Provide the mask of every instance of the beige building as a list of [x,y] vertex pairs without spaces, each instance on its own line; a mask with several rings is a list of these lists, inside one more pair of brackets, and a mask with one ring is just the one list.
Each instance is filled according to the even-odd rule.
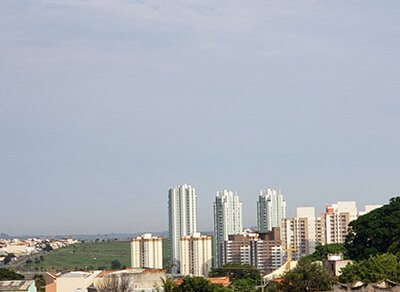
[[335,204],[326,206],[325,212],[320,215],[320,217],[315,217],[313,207],[303,207],[297,208],[297,216],[292,218],[286,218],[282,220],[281,235],[284,247],[288,252],[291,248],[294,260],[314,252],[316,245],[322,245],[336,243],[344,243],[349,230],[349,223],[358,218],[358,216],[364,215],[377,208],[381,207],[381,205],[367,205],[364,212],[358,212],[355,201],[340,201]]
[[185,236],[181,238],[180,245],[181,246],[180,255],[181,262],[180,263],[180,272],[182,275],[203,276],[208,276],[212,266],[212,240],[211,236],[201,235],[199,233],[195,233],[191,236]]
[[312,253],[315,251],[316,241],[316,229],[317,227],[314,209],[313,207],[298,207],[297,210],[297,216],[292,218],[287,218],[282,220],[281,233],[281,237],[284,249],[287,253],[290,250],[292,253],[293,259],[297,259],[301,257]]
[[283,251],[279,228],[272,227],[272,231],[260,233],[248,232],[236,235],[229,235],[228,239],[221,244],[220,249],[220,261],[222,265],[233,263],[250,264],[265,273],[269,273],[280,267],[283,263]]
[[151,234],[147,233],[140,237],[132,238],[131,245],[131,264],[132,268],[142,268],[163,269],[163,260],[162,237],[156,237]]
[[44,275],[46,282],[46,292],[87,292],[87,288],[94,282],[96,278],[102,271],[93,271],[89,272],[77,271],[61,273],[56,274],[48,273]]

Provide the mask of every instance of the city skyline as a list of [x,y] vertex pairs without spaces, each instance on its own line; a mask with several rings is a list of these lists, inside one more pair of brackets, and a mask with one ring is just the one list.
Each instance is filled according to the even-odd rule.
[[[240,213],[239,217],[243,219],[243,205],[240,199],[237,191],[229,191],[225,189],[222,191],[217,191],[217,195],[211,203],[210,207],[213,211],[213,216],[209,220],[214,223],[210,229],[198,229],[197,224],[198,219],[197,212],[197,194],[196,189],[193,185],[184,183],[168,188],[168,199],[167,197],[168,212],[170,215],[171,201],[172,197],[174,202],[178,199],[176,207],[183,208],[181,202],[184,202],[188,199],[182,199],[182,194],[187,190],[190,192],[185,196],[191,197],[189,205],[191,205],[192,222],[185,222],[183,227],[177,227],[181,224],[177,220],[174,224],[171,220],[169,214],[168,219],[169,223],[165,230],[137,230],[131,232],[137,236],[150,233],[169,233],[171,226],[175,225],[175,228],[186,230],[188,229],[185,236],[203,231],[210,232],[215,232],[215,216],[216,199],[228,195],[233,196],[239,203]],[[317,208],[311,205],[301,205],[293,207],[296,212],[288,214],[284,212],[286,214],[285,219],[290,219],[298,216],[299,209],[313,209],[316,216],[325,212],[327,208],[337,208],[337,203],[333,203],[333,201],[326,201],[321,208]],[[377,206],[385,205],[387,202],[379,201],[362,204],[356,201],[349,199],[337,201],[339,203],[349,203],[357,209],[359,215],[366,214]],[[281,189],[265,188],[260,190],[256,201],[254,201],[255,209],[257,214],[259,201],[261,197],[273,194],[283,196]],[[240,223],[243,230],[246,228],[253,228],[254,230],[258,230],[258,215],[255,221],[247,225]],[[64,234],[11,234],[13,233],[7,235],[16,236],[41,235],[45,236],[60,235]],[[286,200],[282,198],[284,209],[286,209]],[[360,206],[364,207],[364,210],[359,209]],[[130,233],[130,232],[121,232],[121,234]],[[352,220],[355,220],[355,215],[353,215]],[[73,235],[74,233],[66,234],[64,235]],[[355,210],[349,209],[352,213]],[[86,233],[89,235],[94,235],[91,233]],[[240,233],[232,233],[232,235],[238,234]],[[110,233],[102,233],[106,235]],[[169,239],[169,235],[165,237]],[[178,240],[179,236],[175,238]],[[79,233],[74,234],[79,235]]]
[[11,235],[30,234],[85,234],[160,231],[167,230],[166,189],[186,181],[196,187],[198,196],[198,230],[212,230],[212,204],[216,190],[237,189],[243,204],[243,226],[256,225],[256,199],[260,190],[269,187],[281,189],[285,195],[288,216],[294,215],[296,206],[313,206],[320,211],[328,201],[354,200],[360,205],[385,203],[399,193],[398,175],[400,171],[400,137],[397,133],[400,122],[400,89],[398,79],[400,72],[400,2],[391,0],[377,3],[373,1],[248,1],[194,1],[74,0],[3,0],[0,9],[0,138],[0,231]]

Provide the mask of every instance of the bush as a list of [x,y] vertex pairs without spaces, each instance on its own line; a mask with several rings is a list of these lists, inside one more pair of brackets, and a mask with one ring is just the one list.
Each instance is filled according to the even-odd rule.
[[13,280],[23,280],[24,278],[24,276],[15,272],[14,271],[2,268],[0,268],[0,281]]
[[284,279],[282,285],[283,291],[291,292],[312,291],[330,291],[334,278],[328,271],[324,270],[320,263],[309,261],[311,260],[301,259],[295,269],[288,272],[284,275]]
[[400,282],[400,254],[395,255],[387,253],[385,254],[374,256],[366,260],[359,261],[348,265],[342,269],[342,273],[339,278],[339,281],[343,283],[354,283],[358,281],[369,283],[379,282],[383,280],[390,280],[396,282]]

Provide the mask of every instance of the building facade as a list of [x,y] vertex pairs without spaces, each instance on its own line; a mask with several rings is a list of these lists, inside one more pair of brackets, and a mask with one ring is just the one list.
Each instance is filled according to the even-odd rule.
[[286,203],[283,197],[281,190],[277,190],[269,188],[266,190],[261,190],[257,204],[257,224],[259,232],[264,232],[271,231],[273,227],[281,227],[281,220],[286,217]]
[[214,263],[216,267],[220,267],[219,258],[219,247],[223,241],[228,240],[228,236],[242,233],[242,203],[240,202],[239,195],[235,192],[225,190],[217,192],[214,204],[214,252],[215,250],[214,259]]
[[284,249],[286,253],[291,253],[293,259],[298,259],[303,256],[311,254],[315,251],[316,241],[316,223],[315,212],[313,207],[299,207],[296,211],[296,217],[290,218],[286,218],[282,220],[281,231],[281,235]]
[[185,236],[181,238],[180,257],[180,273],[185,276],[189,275],[194,276],[202,276],[207,277],[211,270],[212,264],[212,240],[211,236],[202,235],[199,233],[195,233],[191,236]]
[[354,201],[340,201],[335,204],[327,205],[324,213],[322,213],[318,219],[321,223],[321,230],[320,228],[321,235],[317,236],[323,238],[323,241],[318,242],[321,244],[344,243],[346,237],[348,233],[348,224],[353,220],[357,219],[358,215],[356,204]]
[[180,248],[181,238],[185,236],[189,236],[197,232],[196,195],[195,187],[185,184],[184,185],[180,185],[170,189],[168,198],[169,198],[168,204],[169,214],[169,238],[168,242],[169,246],[169,254],[170,264],[172,268],[172,273],[175,274],[179,273],[180,261]]
[[140,237],[133,238],[131,242],[131,268],[140,268],[163,269],[163,257],[162,238],[154,236],[148,233]]
[[222,265],[233,263],[249,264],[257,268],[266,274],[271,272],[282,266],[283,262],[284,251],[283,251],[279,228],[274,227],[271,232],[263,233],[248,232],[241,234],[233,235],[229,235],[228,239],[223,242],[220,247],[220,261]]
[[358,212],[355,201],[340,201],[334,204],[327,205],[325,211],[319,217],[315,217],[314,207],[303,207],[297,208],[297,216],[292,218],[286,218],[282,220],[281,233],[284,248],[287,253],[290,249],[294,259],[297,259],[303,256],[308,255],[314,252],[316,245],[322,245],[336,243],[344,243],[349,231],[349,223],[358,218],[358,216],[363,215],[381,206],[382,205],[367,205],[364,212]]

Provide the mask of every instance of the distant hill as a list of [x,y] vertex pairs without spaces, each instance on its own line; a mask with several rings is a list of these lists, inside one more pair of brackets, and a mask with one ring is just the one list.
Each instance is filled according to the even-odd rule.
[[8,234],[4,233],[0,233],[0,239],[6,239],[10,238]]

